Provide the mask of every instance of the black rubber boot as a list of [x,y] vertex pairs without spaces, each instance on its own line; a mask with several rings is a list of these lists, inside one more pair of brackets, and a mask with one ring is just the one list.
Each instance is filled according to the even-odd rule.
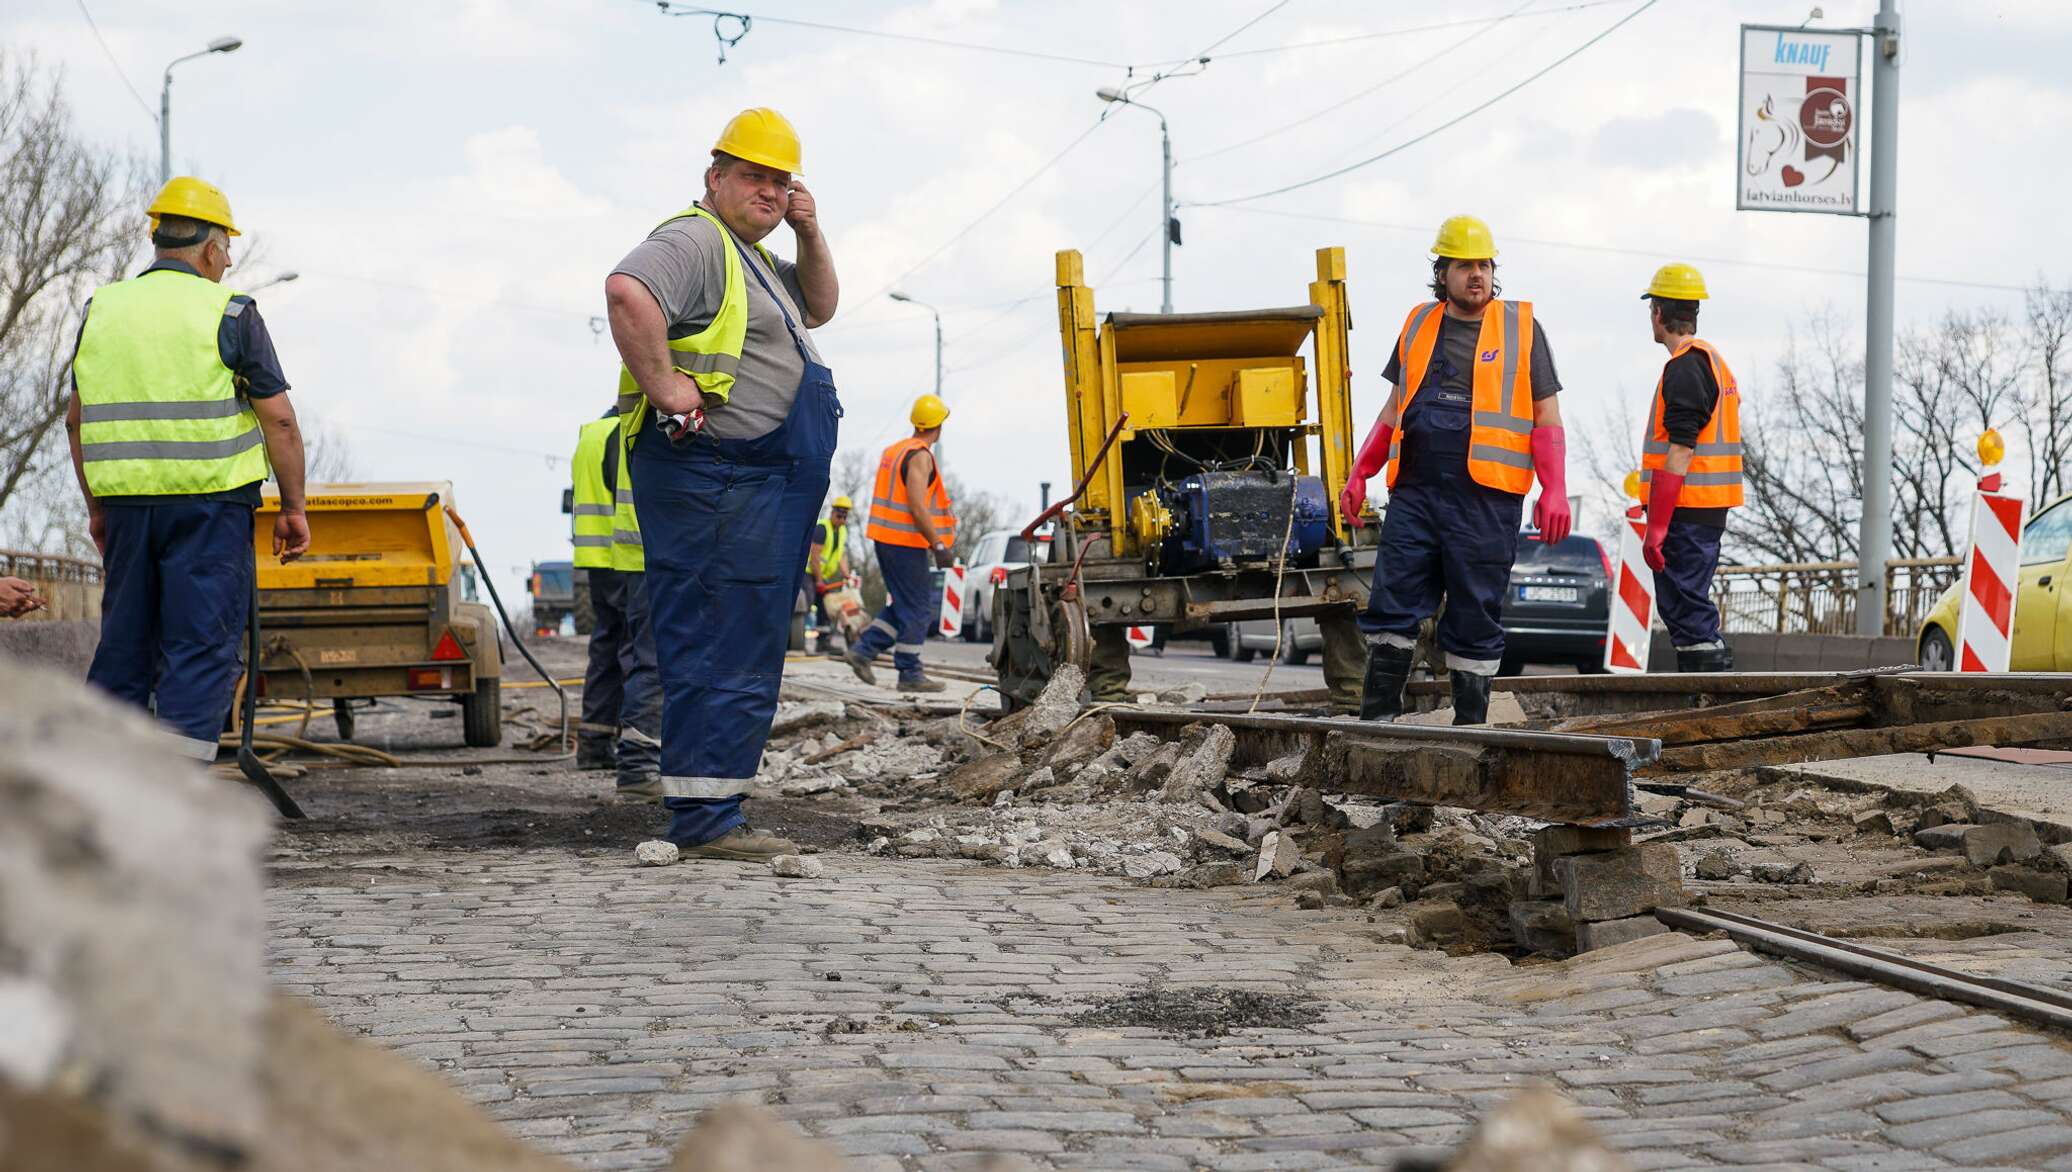
[[1401,648],[1376,644],[1370,646],[1364,680],[1360,709],[1360,719],[1368,721],[1392,721],[1404,713],[1404,691],[1414,658],[1415,648]]
[[1487,722],[1493,676],[1457,670],[1450,672],[1451,689],[1454,712],[1453,725],[1479,725]]
[[616,766],[615,746],[610,739],[602,737],[593,738],[585,737],[579,739],[575,767],[579,771],[611,770]]
[[1706,653],[1702,650],[1676,649],[1677,671],[1681,673],[1701,672],[1706,669],[1702,666]]
[[1723,646],[1716,648],[1688,649],[1677,649],[1678,672],[1694,672],[1704,673],[1732,671],[1734,662],[1731,648]]

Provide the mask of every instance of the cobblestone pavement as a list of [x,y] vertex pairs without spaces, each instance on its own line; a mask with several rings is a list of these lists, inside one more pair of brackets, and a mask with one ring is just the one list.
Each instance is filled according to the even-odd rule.
[[[762,1101],[872,1169],[971,1168],[986,1152],[1017,1152],[1039,1167],[1255,1169],[1379,1165],[1453,1144],[1482,1109],[1536,1079],[1571,1093],[1640,1168],[1754,1166],[1892,1170],[2002,1166],[2072,1170],[2072,1048],[2050,1035],[1975,1011],[1760,959],[1723,942],[1661,936],[1564,964],[1517,968],[1494,956],[1451,958],[1383,942],[1391,926],[1357,910],[1299,911],[1266,889],[1159,890],[1093,876],[830,854],[828,880],[779,881],[751,865],[706,863],[636,870],[619,851],[423,852],[359,864],[404,866],[405,879],[349,887],[279,886],[270,894],[276,979],[350,1027],[436,1067],[516,1131],[588,1168],[657,1169],[700,1109],[736,1096]],[[1072,1016],[1125,993],[1196,984],[1314,998],[1314,1022],[1236,1028],[1221,1036],[1075,1024]]]

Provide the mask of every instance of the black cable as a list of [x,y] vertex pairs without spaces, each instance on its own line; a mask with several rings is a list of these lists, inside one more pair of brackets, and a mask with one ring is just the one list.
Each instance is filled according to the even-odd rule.
[[133,86],[122,67],[103,37],[84,0],[75,0],[94,38],[99,45],[125,87],[152,121],[155,126],[158,122],[158,114],[152,110],[149,104]]
[[1345,175],[1397,154],[1429,139],[1487,109],[1529,85],[1592,47],[1660,1],[1643,0],[1637,7],[1578,46],[1518,82],[1456,116],[1387,150],[1321,175],[1254,194],[1213,201],[1193,201],[1190,206],[1213,207],[1248,202],[1305,188]]

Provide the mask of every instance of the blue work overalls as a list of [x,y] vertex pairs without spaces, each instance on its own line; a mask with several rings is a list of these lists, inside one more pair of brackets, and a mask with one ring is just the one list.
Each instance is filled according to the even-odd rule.
[[901,681],[911,681],[924,677],[921,653],[930,629],[940,615],[940,602],[932,583],[933,558],[929,550],[874,541],[874,549],[888,593],[887,603],[856,643],[856,654],[866,661],[891,648],[895,668]]
[[661,698],[644,572],[592,568],[588,570],[595,623],[588,644],[589,665],[585,677],[582,718],[586,737],[615,738],[616,785],[628,788],[646,783],[659,770]]
[[1710,599],[1710,590],[1719,559],[1724,530],[1717,527],[1685,521],[1672,514],[1663,541],[1664,570],[1654,572],[1658,611],[1675,648],[1682,650],[1707,649],[1723,646],[1718,610]]
[[121,699],[150,710],[182,737],[184,753],[202,761],[213,761],[241,672],[242,633],[250,613],[255,572],[253,506],[240,502],[169,495],[161,500],[131,496],[103,506],[106,543],[100,641],[88,673],[88,682]]
[[778,307],[805,367],[790,413],[774,431],[751,439],[718,439],[700,432],[675,445],[648,419],[633,445],[635,506],[644,536],[647,598],[663,689],[661,782],[672,820],[667,837],[683,847],[707,843],[746,823],[740,806],[755,777],[776,708],[794,601],[803,584],[812,527],[827,489],[841,408],[830,370],[813,360],[798,326],[758,265],[744,253],[741,260]]
[[1367,637],[1402,647],[1413,646],[1420,624],[1446,603],[1436,632],[1449,669],[1493,675],[1503,655],[1502,603],[1516,554],[1524,497],[1474,483],[1467,466],[1471,432],[1472,393],[1444,386],[1443,379],[1456,371],[1441,348],[1433,356],[1424,381],[1403,414],[1399,477],[1387,500],[1369,603],[1357,622]]

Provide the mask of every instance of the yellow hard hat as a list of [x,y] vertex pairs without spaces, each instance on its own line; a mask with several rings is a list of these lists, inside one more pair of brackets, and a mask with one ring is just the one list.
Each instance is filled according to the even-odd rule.
[[831,504],[831,510],[853,510],[853,503],[850,497],[843,495],[835,498]]
[[1671,262],[1658,268],[1642,299],[1657,297],[1679,300],[1703,300],[1709,297],[1702,275],[1694,266],[1679,262]]
[[790,123],[774,109],[760,107],[743,110],[727,123],[712,151],[721,152],[788,173],[797,174],[801,168],[801,149],[799,137]]
[[241,235],[234,223],[227,199],[218,188],[200,179],[189,176],[175,176],[163,186],[147,210],[155,232],[160,216],[169,215],[188,218],[223,227],[230,236]]
[[927,429],[937,427],[950,415],[950,410],[944,401],[933,393],[922,395],[916,399],[910,414],[910,421],[916,428]]
[[1432,249],[1435,257],[1466,260],[1494,259],[1497,253],[1492,234],[1485,222],[1470,215],[1455,215],[1445,220],[1440,227]]

